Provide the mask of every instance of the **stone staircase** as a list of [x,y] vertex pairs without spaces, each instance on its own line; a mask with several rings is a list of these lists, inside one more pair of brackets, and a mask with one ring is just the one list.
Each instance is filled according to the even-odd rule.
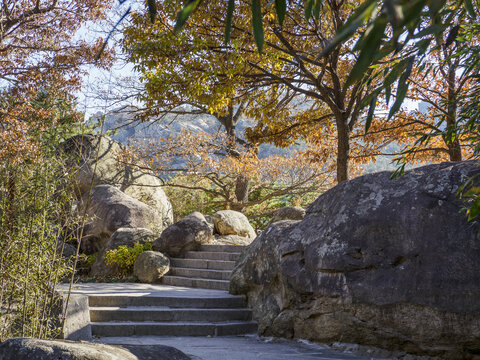
[[233,245],[202,245],[199,251],[190,251],[185,254],[185,258],[172,258],[170,272],[162,278],[162,284],[176,286],[182,286],[194,288],[199,288],[221,290],[229,290],[229,279],[235,263],[244,247]]
[[242,248],[238,246],[218,245],[205,245],[198,251],[187,252],[185,259],[171,259],[172,268],[169,274],[163,278],[163,290],[141,296],[137,294],[92,294],[88,297],[92,335],[96,337],[159,336],[222,336],[255,333],[258,325],[252,320],[252,314],[243,296],[228,295],[229,277]]

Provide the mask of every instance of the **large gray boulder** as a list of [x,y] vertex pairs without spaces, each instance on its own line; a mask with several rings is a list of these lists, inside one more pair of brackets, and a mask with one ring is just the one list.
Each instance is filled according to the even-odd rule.
[[146,283],[154,283],[161,279],[170,269],[170,262],[168,258],[160,252],[152,251],[145,251],[139,255],[135,262],[134,267],[134,274],[141,282]]
[[61,144],[61,150],[68,155],[71,161],[70,165],[76,172],[76,189],[79,197],[89,191],[91,185],[109,184],[115,186],[128,195],[150,206],[160,215],[164,229],[173,222],[173,213],[171,204],[163,190],[159,178],[118,162],[117,157],[125,147],[107,136],[85,134],[72,137]]
[[256,233],[245,215],[239,212],[231,210],[223,210],[215,213],[213,217],[215,228],[218,234],[223,235],[236,235],[253,239],[256,237]]
[[90,275],[96,277],[100,277],[119,276],[123,274],[119,266],[106,264],[105,260],[105,256],[108,251],[117,249],[121,246],[133,247],[136,243],[143,244],[147,242],[153,242],[155,238],[154,234],[151,230],[143,228],[120,228],[115,231],[108,240],[105,246],[99,253],[94,263],[93,263]]
[[90,195],[88,193],[83,196],[78,208],[78,214],[83,215],[86,206],[87,221],[84,229],[81,247],[83,252],[88,254],[102,250],[110,237],[115,231],[121,228],[146,228],[155,231],[162,227],[162,220],[154,210],[147,205],[129,196],[113,186],[109,185],[98,185],[93,188]]
[[194,217],[187,217],[171,225],[162,232],[160,237],[156,239],[153,245],[153,250],[165,253],[172,257],[179,257],[187,251],[194,250],[203,244],[208,244],[211,240],[213,236],[213,232],[210,226],[206,222]]
[[159,345],[153,346],[115,346],[82,342],[76,342],[64,340],[44,340],[29,338],[11,338],[0,344],[0,360],[103,360],[130,360],[147,359],[170,360],[187,360],[191,358],[179,350],[172,347]]
[[320,196],[307,210],[307,214],[302,221],[280,221],[267,228],[243,253],[231,275],[230,293],[247,295],[262,334],[302,338],[322,342],[342,341],[455,359],[474,358],[480,349],[480,244],[479,225],[467,222],[457,191],[466,180],[480,173],[480,164],[475,161],[425,166],[406,172],[404,176],[391,180],[388,172],[367,175],[342,183]]

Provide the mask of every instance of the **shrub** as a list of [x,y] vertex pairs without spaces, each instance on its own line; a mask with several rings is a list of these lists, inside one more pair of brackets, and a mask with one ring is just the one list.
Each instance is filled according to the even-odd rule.
[[152,243],[148,242],[141,244],[137,242],[133,247],[129,247],[124,245],[119,246],[117,249],[107,251],[105,255],[105,261],[107,265],[114,266],[118,266],[121,270],[124,275],[126,275],[132,272],[135,261],[142,252],[152,250]]

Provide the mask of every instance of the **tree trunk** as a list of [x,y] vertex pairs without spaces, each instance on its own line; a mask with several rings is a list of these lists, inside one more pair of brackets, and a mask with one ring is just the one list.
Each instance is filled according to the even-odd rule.
[[343,115],[336,119],[338,139],[337,144],[337,183],[339,183],[348,180],[348,176],[349,166],[348,162],[349,160],[349,149],[350,151],[349,142],[349,130],[347,118],[346,120]]
[[237,209],[233,209],[239,211],[243,210],[243,209],[248,202],[249,192],[249,187],[250,181],[247,177],[243,175],[239,175],[237,178],[235,190],[236,202],[235,207],[237,207]]
[[446,120],[447,124],[447,136],[444,136],[444,140],[448,148],[448,150],[450,161],[462,161],[462,152],[459,139],[458,138],[458,132],[456,128],[457,112],[457,98],[455,88],[456,90],[456,66],[450,65],[447,82],[448,88],[448,95],[447,104],[448,108]]

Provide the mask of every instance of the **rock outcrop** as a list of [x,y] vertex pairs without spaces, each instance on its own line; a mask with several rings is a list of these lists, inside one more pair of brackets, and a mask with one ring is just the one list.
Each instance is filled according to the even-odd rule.
[[164,228],[173,223],[173,215],[172,206],[162,188],[158,178],[129,166],[124,166],[117,161],[117,155],[124,149],[122,145],[107,136],[87,134],[72,137],[61,144],[61,150],[70,157],[70,166],[76,170],[76,190],[80,197],[89,191],[91,185],[95,186],[104,184],[113,185],[128,195],[146,204],[158,212]]
[[146,242],[154,242],[154,235],[152,231],[144,228],[120,228],[115,231],[108,240],[105,246],[99,253],[94,263],[93,263],[90,275],[96,277],[120,276],[123,273],[119,267],[106,264],[104,257],[107,251],[118,249],[118,247],[123,246],[133,247],[137,243],[143,244]]
[[170,262],[168,258],[160,252],[152,251],[145,251],[139,255],[137,259],[134,264],[134,274],[141,282],[146,283],[154,283],[161,279],[170,269]]
[[83,214],[87,205],[87,222],[85,226],[82,241],[81,248],[83,252],[88,254],[102,250],[110,237],[115,231],[121,228],[145,228],[155,230],[160,226],[161,227],[162,222],[157,213],[147,205],[127,195],[115,187],[110,185],[98,185],[93,188],[90,195],[86,193],[80,203],[78,208],[79,214]]
[[143,359],[174,360],[187,360],[191,358],[179,350],[172,347],[159,345],[153,346],[115,346],[82,342],[76,342],[64,340],[42,340],[30,338],[11,338],[0,344],[0,360],[56,360],[60,359],[65,360],[134,360]]
[[239,212],[231,210],[223,210],[216,212],[213,216],[214,223],[216,232],[221,235],[237,235],[243,237],[247,237],[253,239],[256,237],[256,233],[245,215]]
[[211,227],[205,221],[193,216],[187,216],[187,217],[171,225],[164,230],[159,238],[154,241],[153,250],[167,254],[172,257],[176,257],[180,256],[187,251],[194,250],[200,245],[209,243],[211,240],[213,235]]
[[388,172],[372,174],[344,182],[323,194],[307,209],[307,214],[302,221],[280,221],[270,226],[243,252],[231,277],[230,291],[234,294],[247,294],[261,334],[302,338],[322,342],[341,341],[454,359],[478,357],[480,346],[480,239],[478,224],[468,223],[456,191],[467,179],[480,173],[480,163],[473,161],[425,166],[406,172],[404,176],[391,180]]

